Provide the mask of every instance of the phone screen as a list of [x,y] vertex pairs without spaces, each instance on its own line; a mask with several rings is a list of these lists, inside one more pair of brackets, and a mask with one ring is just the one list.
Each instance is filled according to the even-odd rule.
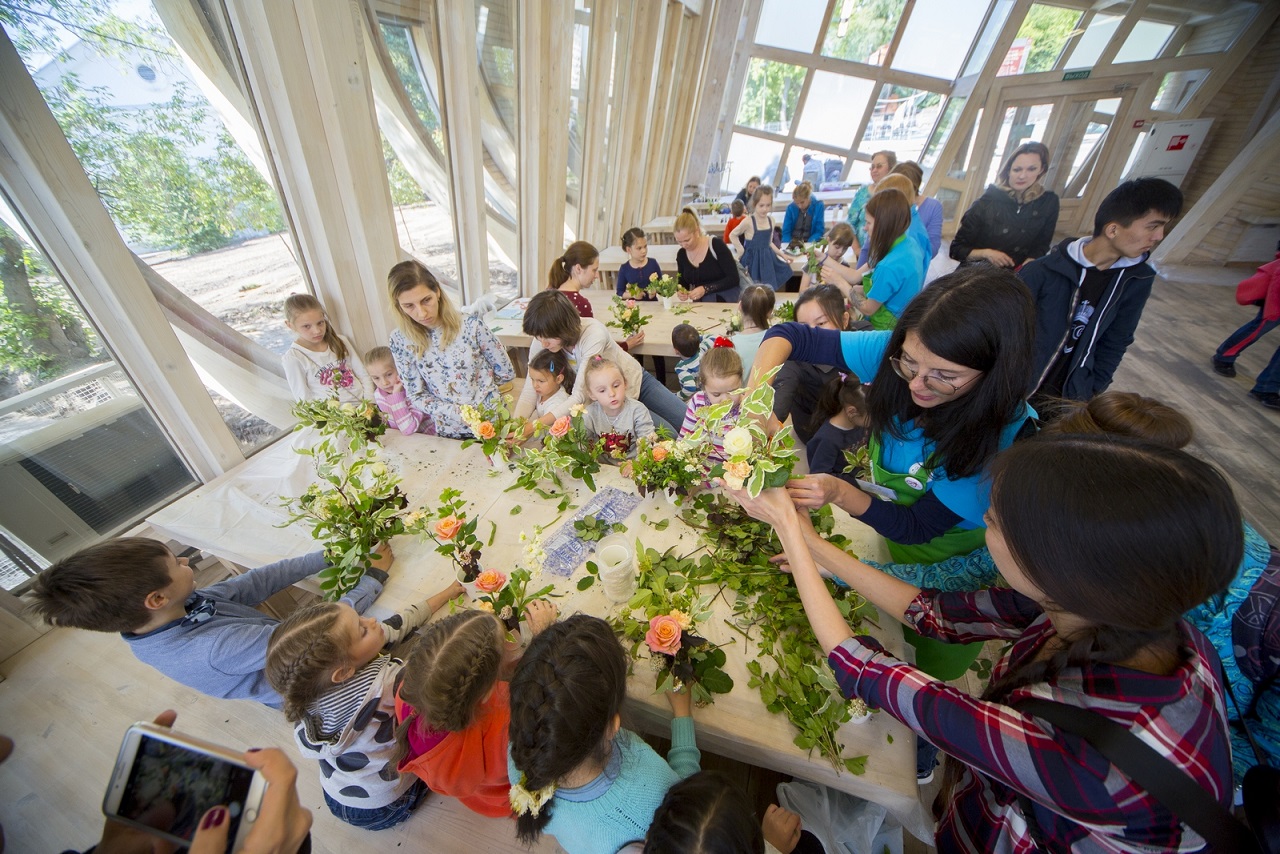
[[246,799],[255,772],[179,745],[142,734],[136,756],[118,808],[118,815],[187,841],[192,839],[202,816],[211,807],[221,804],[228,805],[230,823],[228,840],[235,839]]

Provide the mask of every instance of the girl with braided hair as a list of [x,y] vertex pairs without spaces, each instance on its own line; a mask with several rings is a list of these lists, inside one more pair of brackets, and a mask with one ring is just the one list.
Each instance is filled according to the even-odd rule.
[[[405,775],[417,775],[436,793],[457,798],[470,809],[488,817],[505,817],[511,814],[507,768],[508,728],[510,718],[508,682],[503,679],[509,652],[504,626],[491,612],[468,609],[432,624],[415,646],[398,678],[395,704],[398,770]],[[535,635],[556,619],[556,607],[543,599],[529,604],[526,617]]]
[[627,657],[606,621],[581,613],[553,625],[533,639],[516,669],[510,685],[511,722],[508,766],[511,806],[516,815],[519,840],[531,846],[545,832],[553,835],[568,854],[615,852],[630,843],[642,840],[660,803],[673,784],[699,771],[700,755],[695,743],[689,694],[666,694],[673,711],[671,746],[665,761],[636,734],[621,728],[621,710],[626,697]]
[[[952,756],[935,807],[939,851],[1132,850],[1200,851],[1206,841],[1087,741],[1022,709],[1035,699],[1088,709],[1115,722],[1145,742],[1229,810],[1234,788],[1223,693],[1211,644],[1182,615],[1230,583],[1243,554],[1242,515],[1227,480],[1216,468],[1176,449],[1114,436],[1051,435],[1020,442],[997,456],[992,466],[986,543],[1009,588],[951,593],[919,588],[875,570],[822,541],[783,490],[734,495],[751,514],[775,525],[805,610],[844,694],[883,709]],[[896,659],[869,637],[853,637],[818,573],[821,563],[883,610],[928,637],[948,642],[1000,639],[1010,644],[979,699]]]
[[383,622],[361,616],[346,603],[323,603],[300,609],[274,629],[266,654],[266,677],[283,699],[286,718],[295,725],[295,739],[303,756],[319,760],[324,801],[334,815],[354,826],[377,831],[403,822],[427,792],[427,787],[410,775],[401,776],[395,768],[394,680],[404,663],[382,652],[384,648],[400,643],[439,608],[466,592],[456,580],[423,603],[414,604]]

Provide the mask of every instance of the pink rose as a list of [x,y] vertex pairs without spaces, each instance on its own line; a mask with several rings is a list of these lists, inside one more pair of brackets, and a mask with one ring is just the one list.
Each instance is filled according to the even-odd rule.
[[625,307],[629,309],[634,309],[636,306],[636,301],[633,299],[628,299],[625,303]]
[[486,593],[493,593],[501,589],[506,584],[507,580],[506,576],[501,572],[495,569],[487,569],[479,574],[474,583],[477,590]]
[[554,422],[550,429],[551,435],[557,438],[561,438],[569,432],[571,425],[571,420],[570,416],[563,416]]
[[464,523],[463,519],[451,514],[451,515],[438,521],[434,527],[435,533],[438,538],[445,541],[452,540],[457,534]]
[[657,615],[650,620],[650,627],[645,637],[646,643],[653,652],[674,656],[681,649],[682,629],[678,620],[669,615]]

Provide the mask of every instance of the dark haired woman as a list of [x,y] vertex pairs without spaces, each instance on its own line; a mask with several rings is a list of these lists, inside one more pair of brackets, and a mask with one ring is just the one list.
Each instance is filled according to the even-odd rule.
[[599,264],[599,253],[593,245],[584,241],[577,241],[569,245],[563,255],[553,261],[548,273],[548,289],[559,291],[567,296],[582,317],[590,318],[594,315],[591,304],[580,292],[582,288],[591,286],[597,280]]
[[[1230,486],[1218,470],[1180,451],[1117,438],[1105,443],[1076,436],[1054,436],[1023,442],[1000,455],[993,466],[987,543],[1009,587],[973,593],[946,593],[918,588],[879,572],[822,540],[782,490],[768,490],[755,499],[735,494],[751,514],[775,525],[811,625],[844,692],[886,711],[954,757],[935,805],[938,851],[1200,851],[1206,843],[1087,741],[1018,708],[1026,700],[1038,699],[1090,709],[1139,737],[1228,810],[1232,800],[1231,762],[1222,691],[1211,646],[1181,615],[1229,583],[1242,555],[1242,519]],[[834,572],[882,610],[925,635],[947,642],[996,639],[1012,643],[980,699],[927,676],[865,636],[853,637],[818,573],[819,564]]]
[[950,256],[957,261],[985,260],[999,267],[1016,268],[1048,253],[1059,214],[1059,198],[1042,184],[1051,159],[1047,147],[1037,142],[1028,142],[1018,147],[1007,159],[998,174],[998,180],[964,213],[958,230],[950,246]]
[[[533,337],[529,355],[530,361],[544,349],[565,353],[572,362],[581,368],[594,356],[599,355],[617,364],[626,381],[628,398],[636,399],[648,409],[656,426],[666,426],[674,436],[684,418],[685,404],[642,368],[639,362],[613,340],[604,324],[593,318],[582,318],[564,293],[554,290],[546,290],[534,295],[526,309],[522,325],[524,333]],[[574,405],[588,405],[591,401],[588,395],[583,370],[579,370],[568,398],[540,419],[547,427],[569,412]],[[517,416],[529,417],[537,400],[530,382],[526,382],[514,409]],[[533,423],[529,424],[526,435],[532,435]]]

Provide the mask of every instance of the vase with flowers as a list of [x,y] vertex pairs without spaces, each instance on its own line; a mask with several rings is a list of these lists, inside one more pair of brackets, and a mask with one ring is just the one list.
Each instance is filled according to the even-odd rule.
[[709,475],[721,478],[729,489],[746,489],[753,498],[766,488],[784,486],[789,478],[798,457],[790,426],[784,426],[771,436],[762,426],[773,410],[774,391],[770,383],[779,368],[775,368],[764,377],[762,382],[743,397],[735,413],[733,400],[704,408],[704,418],[686,439],[690,442],[702,442],[706,454],[710,455],[710,437],[723,434],[723,453],[725,461],[712,467]]
[[408,515],[404,521],[404,532],[435,543],[435,551],[450,558],[455,567],[458,581],[467,587],[469,595],[474,596],[476,579],[481,573],[481,542],[475,533],[480,517],[466,514],[467,503],[459,490],[449,487],[442,491],[435,507],[424,508]]
[[673,299],[685,289],[681,287],[679,274],[661,274],[655,273],[650,275],[650,284],[649,289],[662,303],[665,310],[671,309]]
[[328,566],[319,573],[320,586],[325,598],[333,602],[353,589],[369,567],[376,547],[404,531],[403,513],[408,502],[400,487],[400,477],[382,461],[378,446],[362,444],[355,448],[339,448],[330,437],[326,437],[313,447],[297,449],[297,453],[311,458],[318,479],[299,496],[281,498],[290,518],[280,527],[302,521],[310,525],[314,539],[322,543]]
[[662,439],[655,437],[641,437],[637,442],[637,454],[632,463],[631,476],[639,493],[643,496],[653,493],[663,493],[675,503],[706,482],[709,470],[704,456],[696,451],[697,446],[670,439]]
[[620,330],[624,338],[629,338],[634,335],[650,322],[652,318],[641,311],[635,299],[615,296],[611,301],[610,310],[613,318],[605,325]]
[[472,438],[462,440],[463,449],[478,443],[494,468],[505,468],[512,456],[513,439],[523,437],[524,419],[513,416],[511,402],[507,395],[501,395],[496,402],[479,406],[463,405],[460,409],[460,416],[472,433]]
[[479,574],[475,582],[475,587],[478,593],[476,601],[478,607],[496,615],[513,640],[520,633],[526,609],[530,603],[553,594],[554,584],[549,584],[530,592],[529,587],[533,574],[529,569],[518,567],[508,575],[496,569],[486,569]]

